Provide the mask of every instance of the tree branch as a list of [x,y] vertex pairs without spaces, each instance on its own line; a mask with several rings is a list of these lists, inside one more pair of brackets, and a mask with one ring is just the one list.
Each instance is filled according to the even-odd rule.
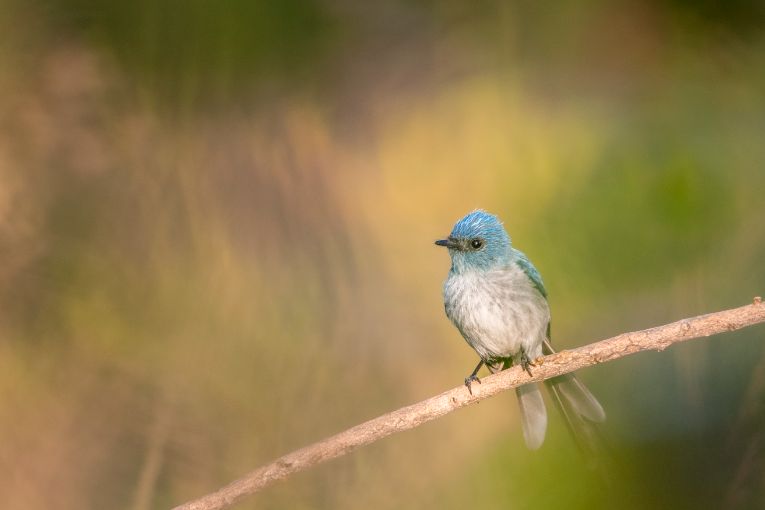
[[529,382],[540,381],[593,365],[610,361],[645,350],[663,350],[675,343],[739,329],[765,321],[765,306],[759,297],[750,305],[686,319],[645,330],[627,333],[571,350],[562,351],[545,357],[534,369],[531,377],[517,366],[482,379],[482,384],[473,386],[473,396],[462,385],[433,397],[375,418],[328,438],[288,454],[250,473],[213,493],[179,506],[173,510],[221,510],[279,480],[328,460],[347,454],[356,448],[376,441],[397,432],[408,430],[465,406],[476,403],[504,391]]

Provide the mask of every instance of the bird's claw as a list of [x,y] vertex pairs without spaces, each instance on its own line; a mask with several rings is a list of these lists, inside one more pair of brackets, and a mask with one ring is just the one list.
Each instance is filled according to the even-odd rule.
[[469,391],[470,395],[472,395],[472,391],[471,386],[473,381],[477,382],[481,385],[481,381],[479,378],[476,374],[471,374],[470,376],[465,378],[464,383],[467,388]]
[[533,376],[531,369],[532,366],[536,366],[537,364],[536,360],[529,359],[525,352],[522,353],[520,363],[523,370],[527,372],[529,376]]

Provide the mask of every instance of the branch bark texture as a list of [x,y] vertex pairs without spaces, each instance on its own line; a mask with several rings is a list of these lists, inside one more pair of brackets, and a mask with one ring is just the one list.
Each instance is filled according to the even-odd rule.
[[626,333],[572,350],[566,350],[544,357],[533,369],[532,377],[517,366],[482,379],[482,385],[474,384],[472,396],[462,385],[430,398],[359,424],[345,431],[293,452],[255,470],[215,492],[178,506],[173,510],[220,510],[230,507],[244,498],[279,480],[328,460],[344,455],[359,447],[376,441],[392,434],[411,429],[463,407],[475,403],[509,389],[534,381],[539,381],[646,350],[663,350],[675,343],[739,329],[765,321],[765,307],[760,298],[755,298],[753,304],[699,316],[644,330]]

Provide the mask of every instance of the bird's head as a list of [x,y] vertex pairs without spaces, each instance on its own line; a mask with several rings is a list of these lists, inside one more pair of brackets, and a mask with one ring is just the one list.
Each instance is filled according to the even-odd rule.
[[481,210],[477,210],[468,214],[457,222],[447,239],[436,241],[436,245],[448,247],[452,262],[452,270],[457,273],[469,271],[487,271],[507,263],[511,256],[511,241],[501,222],[496,216]]

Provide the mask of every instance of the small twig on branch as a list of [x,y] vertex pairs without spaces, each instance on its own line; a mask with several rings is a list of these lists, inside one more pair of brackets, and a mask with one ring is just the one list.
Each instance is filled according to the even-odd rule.
[[371,443],[397,432],[408,430],[465,406],[475,403],[509,389],[534,381],[539,381],[646,350],[663,350],[675,343],[739,329],[765,321],[765,306],[759,297],[750,305],[686,319],[645,330],[627,333],[571,350],[562,351],[545,357],[535,368],[531,377],[518,366],[482,379],[482,385],[474,385],[472,396],[462,385],[433,397],[375,418],[328,438],[288,454],[250,473],[213,493],[179,506],[173,510],[219,510],[227,508],[244,498],[277,481],[326,461],[346,454],[358,447]]

